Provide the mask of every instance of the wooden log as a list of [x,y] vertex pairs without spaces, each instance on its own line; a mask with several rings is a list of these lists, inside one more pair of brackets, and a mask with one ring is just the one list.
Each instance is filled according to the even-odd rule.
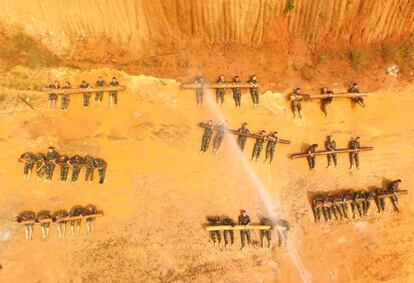
[[[385,198],[393,196],[393,194],[392,193],[388,193],[387,191],[387,193],[379,195],[380,196],[376,196],[380,199]],[[408,194],[408,191],[406,190],[399,190],[397,191],[397,195],[400,195],[398,196]]]
[[222,225],[218,226],[208,226],[205,228],[207,232],[208,231],[215,231],[234,230],[271,230],[272,228],[272,226],[268,225],[237,225],[233,226],[227,225]]
[[[357,149],[346,148],[348,149],[338,149],[334,151],[326,150],[320,151],[316,151],[313,153],[311,154],[314,156],[331,154],[332,153],[347,153],[356,152],[373,150],[373,147],[361,147]],[[310,154],[306,152],[304,153],[291,154],[291,159],[293,159],[305,157],[309,157],[310,155]]]
[[[71,217],[67,217],[61,218],[56,221],[56,223],[63,222],[65,222],[73,220],[77,220],[85,218],[86,219],[94,217],[98,217],[103,216],[103,213],[97,213],[97,214],[82,216]],[[23,221],[19,223],[24,225],[27,224],[37,224],[48,223],[52,222],[52,219],[50,217],[49,219],[45,219],[38,222],[32,221]]]
[[58,89],[48,88],[44,88],[43,91],[49,93],[54,93],[59,95],[68,94],[86,93],[97,92],[121,91],[127,90],[125,86],[108,86],[106,87],[102,87],[82,88],[78,88],[62,89],[64,88]]
[[[259,134],[255,134],[249,133],[250,134],[245,133],[241,133],[237,130],[231,129],[227,129],[229,133],[236,135],[247,136],[245,137],[255,138],[259,138],[260,136]],[[278,143],[283,144],[290,144],[291,142],[290,140],[280,139],[279,137],[278,142]],[[206,128],[208,127],[207,123],[200,122],[198,125],[200,126],[198,127]],[[217,130],[219,126],[215,125],[213,127],[214,130]]]
[[329,97],[336,98],[346,98],[363,97],[371,95],[370,93],[336,93],[332,94],[319,94],[317,95],[303,94],[300,96],[302,97],[296,100],[309,100],[316,99],[331,98]]
[[[248,83],[234,83],[228,82],[230,83],[221,83],[223,84],[217,83],[205,83],[203,87],[205,89],[214,89],[223,88],[227,89],[238,88],[252,88],[252,84]],[[180,87],[183,89],[196,89],[199,87],[194,83],[181,83]],[[255,83],[255,87],[259,87],[259,85]]]
[[27,105],[33,110],[35,111],[35,108],[27,101],[21,97],[19,95],[19,99],[25,103]]

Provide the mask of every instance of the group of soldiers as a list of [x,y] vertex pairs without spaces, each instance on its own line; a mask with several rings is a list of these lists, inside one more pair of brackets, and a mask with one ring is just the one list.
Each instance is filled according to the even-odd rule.
[[[202,138],[200,154],[207,152],[210,142],[213,136],[214,130],[216,130],[213,140],[213,152],[216,153],[220,146],[222,142],[224,137],[228,131],[228,125],[226,120],[213,126],[213,121],[209,120],[207,123],[207,127],[205,127],[204,132]],[[271,165],[278,140],[278,133],[275,131],[266,136],[266,130],[261,130],[256,136],[256,142],[255,142],[252,154],[251,159],[252,160],[258,161],[264,145],[267,141],[266,152],[266,156],[264,162],[268,160]],[[242,134],[238,136],[237,141],[240,151],[244,151],[246,141],[248,137],[246,135],[251,134],[247,127],[248,125],[245,121],[237,131]]]
[[326,222],[333,219],[338,220],[349,219],[351,216],[349,212],[349,205],[351,206],[352,218],[354,218],[358,215],[361,217],[366,216],[371,206],[371,201],[374,200],[378,210],[378,213],[385,211],[385,198],[389,197],[393,205],[395,211],[399,212],[398,199],[399,186],[401,182],[400,178],[389,183],[386,189],[380,188],[368,191],[363,190],[355,191],[350,190],[334,194],[320,195],[322,194],[315,195],[312,200],[312,207],[316,223],[321,221],[322,215]]
[[73,182],[77,180],[82,167],[86,168],[85,177],[85,183],[92,183],[94,170],[97,168],[99,176],[99,183],[103,184],[105,177],[106,169],[107,165],[106,161],[101,158],[95,158],[89,155],[83,157],[76,155],[69,157],[66,155],[59,154],[53,147],[49,147],[46,155],[40,153],[36,154],[29,152],[24,153],[20,156],[19,161],[24,163],[24,179],[29,181],[34,167],[39,181],[42,181],[43,176],[45,175],[45,182],[51,182],[56,165],[60,165],[60,178],[61,182],[66,182],[69,172],[69,168],[72,167],[72,172],[71,181]]
[[[200,76],[195,79],[196,91],[196,98],[197,106],[202,106],[204,99],[204,88],[205,82],[203,76]],[[259,103],[259,89],[256,75],[252,75],[248,83],[251,85],[250,90],[251,98],[255,108]],[[241,98],[242,96],[240,87],[233,87],[232,90],[233,97],[236,107],[241,107]],[[216,104],[224,104],[225,88],[216,88]],[[223,74],[218,78],[217,84],[225,84],[227,83]],[[239,76],[235,76],[231,82],[236,85],[241,83]]]
[[[351,140],[350,144],[350,148],[356,150],[349,153],[350,163],[350,169],[352,169],[355,163],[356,168],[359,169],[359,153],[358,149],[361,147],[360,142],[360,137],[356,137],[356,138]],[[335,167],[337,167],[337,153],[333,152],[336,150],[336,142],[331,134],[327,139],[325,146],[327,151],[332,151],[332,153],[327,154],[328,168],[330,167],[333,161]],[[318,148],[318,144],[313,144],[308,147],[307,153],[310,155],[307,158],[310,170],[315,170],[316,160],[316,156],[312,154],[315,153]]]
[[25,230],[25,240],[32,240],[33,228],[34,224],[36,223],[40,224],[42,233],[42,239],[49,237],[50,223],[55,222],[59,235],[59,239],[64,239],[67,221],[70,223],[71,233],[73,236],[75,233],[75,223],[76,225],[76,234],[80,233],[80,229],[82,218],[85,218],[87,226],[87,234],[93,233],[94,227],[94,222],[97,214],[102,214],[102,211],[98,211],[96,205],[90,204],[84,207],[79,205],[73,206],[69,211],[64,209],[56,210],[53,214],[48,210],[41,210],[37,213],[30,211],[26,211],[20,212],[16,218],[16,222],[24,224]]
[[[119,82],[117,80],[114,76],[108,85],[104,79],[100,75],[95,83],[95,87],[99,88],[100,87],[104,87],[108,86],[115,87],[119,86]],[[69,94],[62,94],[61,99],[61,110],[65,111],[69,108],[70,98]],[[58,98],[58,94],[51,92],[48,97],[48,110],[52,106],[56,108]],[[70,82],[66,81],[63,87],[61,87],[59,81],[55,81],[54,83],[47,86],[48,88],[53,89],[71,89],[71,86]],[[110,105],[117,104],[118,98],[118,91],[109,91],[109,101]],[[84,92],[83,95],[83,108],[88,108],[91,95],[90,92]],[[99,91],[95,95],[95,103],[102,103],[103,97],[103,92]],[[84,80],[79,86],[80,89],[85,89],[91,88],[91,85]]]
[[[302,118],[302,102],[304,99],[304,95],[300,88],[296,88],[290,96],[292,112],[296,118],[296,112],[300,118]],[[325,87],[320,88],[320,94],[324,95],[328,95],[331,97],[326,97],[321,99],[321,109],[326,116],[328,115],[327,106],[332,102],[335,95],[334,91],[329,90]],[[360,96],[350,98],[353,102],[365,108],[364,98]],[[348,93],[360,93],[357,83],[353,83],[348,90]]]
[[[261,246],[263,249],[266,239],[267,243],[267,247],[271,248],[272,231],[276,225],[278,227],[277,231],[278,231],[279,240],[278,245],[280,246],[284,243],[286,243],[287,238],[287,234],[290,229],[290,225],[287,221],[280,219],[275,224],[270,218],[262,218],[260,221],[260,225],[264,225],[272,227],[269,229],[264,229],[260,230],[260,238]],[[208,225],[211,226],[229,226],[233,227],[239,225],[247,226],[252,224],[250,218],[247,214],[246,210],[241,210],[237,222],[229,217],[211,216],[207,217]],[[248,229],[240,229],[241,245],[241,251],[246,247],[246,242],[249,249],[251,246],[251,231]],[[228,246],[233,246],[234,242],[234,229],[224,229],[223,231],[224,245],[224,249]],[[215,246],[222,247],[221,242],[221,233],[218,229],[214,231],[210,231],[210,236]]]

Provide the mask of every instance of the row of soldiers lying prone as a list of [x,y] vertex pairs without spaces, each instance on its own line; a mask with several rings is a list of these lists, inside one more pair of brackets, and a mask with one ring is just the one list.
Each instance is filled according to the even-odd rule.
[[82,218],[85,218],[87,226],[87,234],[92,233],[94,228],[94,222],[97,215],[103,215],[102,211],[98,211],[96,205],[90,204],[84,207],[79,205],[74,206],[68,211],[64,209],[56,210],[53,214],[48,210],[41,210],[37,213],[30,211],[24,211],[18,214],[16,221],[23,224],[25,228],[25,240],[32,240],[33,228],[34,224],[36,223],[40,224],[42,233],[42,240],[49,236],[50,223],[55,222],[59,235],[59,239],[64,239],[66,228],[66,223],[70,222],[71,234],[75,235],[75,223],[77,227],[77,235],[80,231],[80,229]]
[[366,216],[371,206],[371,201],[374,200],[378,210],[378,214],[385,211],[385,199],[390,197],[390,199],[395,211],[399,212],[398,199],[399,195],[406,193],[408,191],[400,190],[398,189],[401,179],[390,182],[386,189],[380,188],[368,191],[363,190],[355,191],[350,190],[333,194],[329,194],[325,195],[321,194],[315,195],[312,199],[312,209],[314,214],[315,222],[320,222],[322,215],[326,222],[335,218],[335,220],[341,220],[345,218],[350,219],[349,206],[351,206],[352,218],[354,218],[358,215],[361,217]]
[[49,147],[46,155],[40,153],[36,154],[29,152],[24,153],[20,156],[19,161],[24,163],[24,179],[29,180],[30,179],[33,167],[35,167],[38,179],[40,182],[45,174],[45,182],[50,182],[52,179],[54,170],[57,164],[60,166],[60,179],[62,182],[66,182],[69,172],[69,168],[72,167],[72,172],[71,181],[73,182],[77,180],[82,167],[86,167],[85,178],[85,182],[91,183],[93,180],[93,174],[96,167],[99,175],[99,183],[103,184],[105,177],[106,169],[107,165],[106,161],[101,158],[97,158],[87,155],[83,157],[76,155],[69,158],[68,156],[59,154],[53,147]]

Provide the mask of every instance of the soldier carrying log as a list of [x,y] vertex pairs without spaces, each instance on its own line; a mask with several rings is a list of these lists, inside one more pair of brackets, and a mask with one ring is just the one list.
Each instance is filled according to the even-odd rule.
[[[238,107],[242,106],[241,105],[241,91],[239,87],[234,87],[232,90],[233,94],[233,98],[235,102],[235,106]],[[240,81],[239,76],[235,76],[233,80],[233,84],[237,85],[238,83],[239,85]]]
[[329,97],[323,98],[321,101],[321,109],[325,115],[325,118],[328,114],[327,109],[327,105],[332,103],[333,99],[332,97],[334,94],[334,92],[330,90],[329,91],[326,87],[322,87],[324,88],[321,88],[320,93],[323,95],[329,95]]
[[[237,141],[241,151],[243,152],[244,148],[247,138],[247,136],[245,135],[238,135]],[[244,134],[250,134],[250,132],[248,128],[247,127],[248,124],[245,121],[240,128],[239,127],[238,132]]]
[[356,137],[355,139],[351,140],[350,145],[351,145],[351,149],[355,149],[354,150],[353,152],[350,152],[350,169],[352,169],[355,163],[357,169],[359,169],[359,150],[361,146],[360,145],[360,137]]
[[[40,210],[37,214],[35,220],[36,223],[40,223],[41,227],[42,235],[42,239],[44,239],[48,237],[49,235],[50,225],[50,221],[47,221],[52,219],[52,215],[51,215],[49,210]],[[44,221],[46,222],[41,222]]]
[[22,211],[24,212],[20,212],[16,218],[16,220],[19,224],[20,223],[24,221],[28,221],[29,222],[24,224],[25,232],[25,238],[26,240],[30,240],[32,239],[33,229],[35,217],[36,216],[34,212],[32,211]]
[[24,162],[24,178],[25,180],[29,180],[31,176],[32,170],[35,164],[36,158],[34,154],[30,152],[26,152],[19,157],[19,162]]
[[251,158],[252,162],[255,158],[256,163],[260,156],[263,146],[264,142],[268,139],[267,138],[265,135],[265,130],[263,130],[259,132],[259,136],[256,138],[256,142],[255,142]]
[[332,135],[328,136],[328,139],[326,143],[326,149],[333,152],[328,154],[327,155],[328,164],[327,168],[330,168],[332,160],[333,160],[335,168],[336,166],[337,168],[337,154],[335,153],[334,152],[336,149],[336,144],[335,140],[334,140]]
[[[87,108],[89,106],[89,102],[91,95],[91,93],[90,92],[86,92],[84,93],[83,94],[83,108]],[[83,89],[85,89],[90,88],[90,84],[88,83],[84,80],[83,80],[79,87]]]
[[68,213],[67,210],[62,209],[54,212],[52,216],[52,222],[56,222],[56,225],[59,236],[59,239],[64,239],[66,228],[67,221],[66,218],[68,217]]
[[296,88],[292,94],[290,95],[291,105],[292,111],[294,115],[294,118],[296,118],[296,111],[298,114],[299,118],[302,118],[301,114],[302,110],[302,106],[301,102],[302,102],[304,98],[302,95],[301,90],[300,88]]
[[197,106],[201,107],[203,103],[204,91],[204,79],[201,75],[199,78],[198,76],[194,82],[196,86],[196,100]]
[[399,186],[402,181],[400,178],[389,183],[387,188],[387,192],[390,193],[391,193],[390,199],[394,207],[395,211],[400,212],[399,210],[398,203],[398,195],[397,193],[399,189]]
[[307,153],[310,155],[307,158],[310,171],[315,170],[316,160],[315,161],[316,157],[312,154],[317,150],[318,146],[318,144],[311,144],[313,145],[309,146]]
[[[62,95],[61,100],[61,110],[65,112],[67,111],[70,102],[70,98],[69,95],[65,93],[65,94]],[[67,81],[62,88],[65,89],[70,89],[71,87],[70,83]]]
[[227,122],[228,121],[223,121],[223,122],[217,125],[217,129],[213,142],[213,153],[216,153],[220,146],[228,129]]
[[276,131],[267,137],[267,143],[266,152],[265,163],[269,158],[269,164],[271,164],[273,159],[274,154],[279,138],[278,139],[278,134]]
[[[117,104],[118,98],[118,91],[116,90],[112,90],[114,91],[110,91],[109,96],[109,98],[110,106],[115,105]],[[119,86],[119,82],[117,81],[116,77],[113,77],[110,83],[108,84],[112,87],[117,87]]]
[[[58,95],[56,93],[50,92],[48,96],[48,110],[50,107],[52,103],[53,105],[53,107],[56,108],[57,101],[58,99]],[[54,84],[51,84],[47,86],[48,88],[53,89],[60,89],[60,85],[59,81],[55,81]]]
[[207,123],[207,127],[205,127],[203,136],[202,137],[201,148],[200,153],[204,153],[207,152],[211,138],[213,134],[213,121],[211,120],[210,119]]
[[[103,94],[105,94],[101,91],[97,91],[95,95],[95,103],[102,103],[103,98]],[[105,87],[106,85],[106,83],[101,76],[99,76],[95,84],[96,87]]]
[[250,83],[252,87],[250,89],[251,96],[254,107],[256,107],[259,103],[259,92],[257,84],[257,79],[256,75],[252,75],[251,80],[248,82]]
[[[352,98],[352,101],[357,104],[365,108],[364,98],[361,96],[356,96]],[[357,83],[353,83],[349,89],[348,88],[348,93],[360,93],[360,90],[358,89],[358,85]]]
[[[216,103],[219,104],[224,104],[225,88],[217,88],[216,91]],[[223,73],[221,76],[220,74],[219,80],[216,82],[219,84],[224,84],[226,83]]]
[[[216,247],[218,244],[221,249],[221,234],[219,230],[215,230],[209,232],[211,238],[213,242],[215,247]],[[218,226],[220,223],[220,217],[218,216],[210,216],[206,218],[210,226]]]

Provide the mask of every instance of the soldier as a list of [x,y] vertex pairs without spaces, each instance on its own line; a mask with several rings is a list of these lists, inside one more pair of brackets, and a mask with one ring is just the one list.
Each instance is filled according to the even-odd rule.
[[348,203],[351,203],[353,196],[352,191],[348,191],[343,194],[341,207],[342,207],[343,214],[345,218],[349,218],[348,214],[349,210]]
[[292,111],[294,115],[294,118],[296,118],[296,111],[298,114],[299,118],[302,118],[301,114],[302,108],[301,100],[302,102],[304,98],[301,93],[301,89],[300,88],[296,88],[292,94],[290,95],[291,105]]
[[312,199],[312,208],[315,220],[315,222],[320,222],[321,217],[323,209],[324,203],[324,197],[321,195],[315,195]]
[[341,204],[342,200],[342,195],[340,194],[337,195],[332,197],[332,211],[336,220],[342,220],[344,216],[342,212]]
[[35,156],[36,174],[39,182],[41,182],[44,174],[45,174],[46,161],[46,157],[44,154],[40,153],[39,153]]
[[364,199],[362,203],[362,207],[363,215],[367,215],[368,212],[371,205],[371,200],[374,199],[375,195],[376,194],[372,191],[368,191],[370,192],[364,192],[362,195]]
[[307,153],[310,155],[307,158],[310,170],[315,170],[315,164],[316,164],[315,160],[315,156],[312,154],[317,151],[318,145],[319,144],[311,144],[313,145],[309,146]]
[[90,182],[88,183],[92,183],[93,179],[93,172],[95,167],[94,164],[94,158],[88,155],[87,155],[83,158],[84,162],[84,165],[86,169],[85,176],[85,183]]
[[[48,110],[53,102],[53,107],[56,108],[56,104],[58,99],[58,95],[55,93],[49,93],[48,98]],[[52,84],[48,85],[48,88],[55,89],[60,89],[60,85],[59,81],[55,81],[54,84]]]
[[208,150],[209,144],[210,143],[213,132],[213,124],[212,120],[209,120],[207,123],[207,127],[205,127],[203,137],[202,135],[202,140],[200,153],[204,153]]
[[227,121],[224,121],[217,126],[217,130],[215,136],[213,140],[213,153],[216,153],[220,146],[225,135],[227,131]]
[[[68,214],[69,218],[73,217],[77,217],[81,216],[83,211],[83,207],[78,205],[76,205],[70,209]],[[81,219],[73,219],[75,220],[70,220],[70,222],[71,234],[74,235],[74,230],[75,222],[77,225],[77,235],[80,231]]]
[[66,226],[68,214],[67,210],[58,210],[54,212],[52,216],[52,222],[56,222],[57,229],[59,234],[59,239],[64,239],[66,228]]
[[262,218],[260,221],[260,225],[272,226],[271,227],[271,228],[267,230],[260,230],[261,247],[264,248],[264,241],[266,238],[267,242],[267,248],[270,248],[271,246],[272,235],[272,231],[274,227],[273,222],[268,218]]
[[[232,230],[224,230],[223,233],[225,245],[225,247],[227,247],[229,243],[229,241],[228,237],[230,236],[230,245],[233,246],[234,242],[234,231]],[[222,225],[230,226],[234,227],[236,224],[234,220],[228,217],[225,217],[222,221]]]
[[[109,97],[110,101],[110,105],[111,107],[114,103],[116,106],[117,102],[117,99],[118,91],[111,91]],[[119,86],[119,82],[117,81],[116,77],[113,77],[109,85],[112,87],[117,87]]]
[[[219,104],[224,104],[224,102],[225,88],[217,88],[216,93],[216,103]],[[223,74],[222,74],[217,82],[219,84],[225,84],[226,82]]]
[[[241,105],[241,91],[239,87],[234,87],[236,88],[232,88],[233,96],[234,102],[235,100],[235,105],[236,107],[240,107]],[[233,80],[233,84],[236,85],[240,83],[239,76],[235,76]]]
[[364,200],[364,198],[359,191],[358,191],[354,193],[353,197],[353,201],[351,204],[351,205],[353,216],[354,219],[356,214],[355,212],[357,211],[360,217],[362,217],[363,213],[362,209],[361,204]]
[[[352,100],[353,102],[358,104],[364,108],[365,106],[363,97],[359,96],[355,97],[353,97]],[[349,89],[348,88],[348,93],[360,93],[360,90],[358,89],[358,85],[357,83],[353,83]]]
[[72,156],[68,161],[68,164],[73,167],[71,179],[72,183],[73,182],[77,180],[81,169],[84,164],[84,161],[82,157],[78,155],[74,155],[76,156]]
[[265,163],[269,157],[269,164],[273,163],[272,162],[276,146],[278,142],[278,134],[275,130],[275,132],[267,137],[267,141],[266,154]]
[[[84,93],[83,94],[83,108],[87,108],[89,106],[89,102],[91,95],[91,93],[90,92],[86,92]],[[85,89],[91,88],[90,87],[90,86],[84,79],[80,85],[80,88]]]
[[379,188],[375,190],[375,201],[377,206],[378,212],[379,213],[385,211],[385,201],[383,196],[386,194],[386,190],[383,189],[383,188]]
[[[245,242],[247,239],[247,242],[250,249],[251,244],[250,231],[251,230],[240,230],[241,240],[241,249],[242,251],[245,247]],[[238,219],[239,225],[250,225],[251,222],[250,219],[245,210],[242,210],[240,215]]]
[[106,170],[107,165],[106,161],[100,158],[95,158],[94,163],[95,168],[99,169],[98,170],[99,178],[99,184],[103,184],[104,183]]
[[255,142],[252,154],[251,160],[255,159],[256,163],[260,156],[263,146],[264,143],[267,139],[265,135],[265,130],[263,130],[259,132],[259,136],[257,137],[256,138],[256,142]]
[[360,148],[360,137],[356,137],[355,139],[351,140],[350,146],[351,144],[351,149],[352,149],[356,150],[350,153],[350,164],[351,162],[350,169],[352,169],[355,161],[356,168],[359,169],[359,153],[358,149]]
[[33,153],[29,152],[26,152],[20,156],[18,161],[20,162],[24,162],[24,180],[29,180],[31,176],[32,170],[35,163],[36,157]]
[[322,211],[324,215],[324,217],[326,221],[330,221],[332,218],[333,211],[332,210],[332,199],[328,196],[327,196],[323,198],[323,207]]
[[46,164],[45,168],[46,178],[46,182],[50,182],[52,179],[54,170],[56,165],[59,158],[59,154],[54,149],[54,147],[49,147],[48,150],[48,152],[46,156]]
[[69,157],[65,155],[61,155],[58,160],[57,162],[60,166],[60,176],[61,182],[66,182],[68,176],[69,168]]
[[[63,94],[61,98],[61,110],[63,111],[67,111],[70,102],[70,98],[68,94]],[[70,89],[71,87],[70,83],[69,82],[65,82],[63,89]]]
[[256,75],[252,75],[252,77],[250,81],[248,82],[250,83],[252,87],[250,89],[251,96],[254,107],[256,107],[259,103],[259,93],[257,84],[257,80]]
[[287,234],[290,230],[290,225],[287,221],[280,218],[279,217],[276,221],[277,228],[278,234],[278,246],[281,247],[283,242],[286,246],[287,244]]
[[[95,103],[102,103],[103,98],[103,94],[105,94],[101,91],[97,91],[95,95]],[[104,87],[106,86],[106,82],[103,80],[101,76],[99,76],[95,84],[95,85],[97,88]]]
[[33,229],[35,217],[35,213],[32,211],[22,211],[24,212],[20,212],[16,218],[16,221],[19,223],[26,221],[30,221],[29,223],[25,223],[24,225],[25,231],[25,238],[26,240],[30,240],[32,239]]
[[[214,230],[216,231],[210,231],[209,233],[211,238],[213,242],[215,247],[217,246],[217,243],[221,249],[221,235],[219,230]],[[206,218],[209,223],[209,226],[218,226],[220,222],[220,217],[218,216],[211,216]]]
[[94,223],[96,219],[96,217],[89,217],[87,216],[95,215],[99,213],[96,206],[92,204],[89,204],[83,208],[81,215],[85,217],[86,217],[87,234],[92,234],[94,229]]
[[197,106],[201,107],[203,103],[204,91],[204,79],[201,75],[200,77],[196,78],[195,82],[194,82],[196,86],[196,98]]
[[[334,140],[332,135],[331,135],[327,137],[329,138],[328,139],[326,143],[326,149],[333,152],[336,150],[336,144],[335,140]],[[329,153],[328,155],[327,153],[328,164],[327,168],[330,168],[332,159],[336,168],[337,166],[337,154],[335,153]]]
[[48,237],[50,228],[50,222],[52,217],[49,210],[42,210],[37,213],[35,220],[36,223],[40,223],[41,227],[42,235],[42,239],[46,239],[44,238]]
[[326,106],[331,103],[332,103],[333,99],[332,96],[334,95],[333,91],[328,90],[326,87],[322,87],[324,88],[321,88],[320,93],[323,95],[329,95],[330,97],[323,98],[321,101],[321,110],[324,112],[325,116],[325,118],[328,114]]
[[[244,148],[247,138],[247,136],[245,135],[238,135],[238,141],[237,141],[241,151],[243,152]],[[248,124],[246,123],[244,123],[240,126],[242,127],[238,129],[238,132],[244,134],[250,134],[250,132],[248,128],[247,127]]]
[[388,188],[387,192],[392,194],[390,197],[392,203],[395,211],[400,212],[399,210],[398,203],[398,196],[399,186],[402,181],[401,179],[398,179],[393,181],[388,184]]

